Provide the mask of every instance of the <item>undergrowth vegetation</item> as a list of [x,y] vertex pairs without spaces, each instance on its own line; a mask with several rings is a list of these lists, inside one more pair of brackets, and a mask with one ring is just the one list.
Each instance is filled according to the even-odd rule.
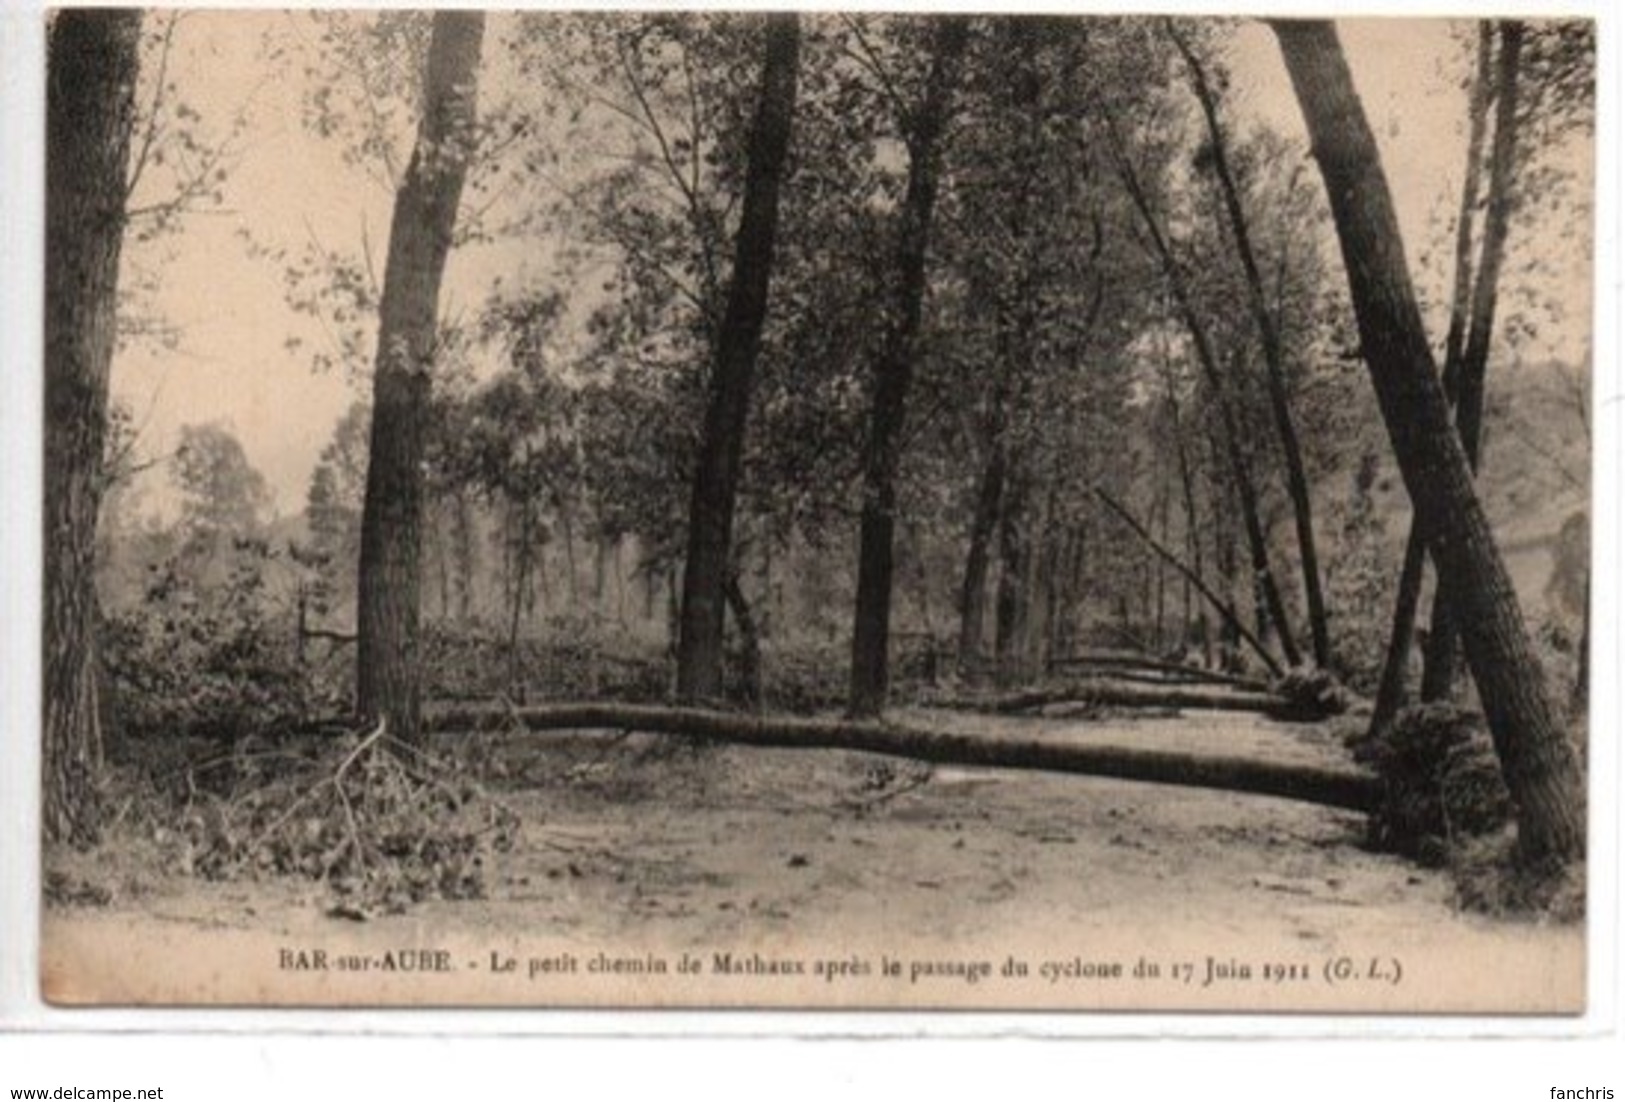
[[208,577],[190,557],[175,554],[151,565],[140,600],[107,613],[100,648],[114,742],[140,744],[152,739],[201,738],[230,742],[333,710],[340,698],[336,685],[319,667],[302,663],[295,647],[296,623],[273,593],[278,558],[263,541],[241,540],[215,563],[219,577]]

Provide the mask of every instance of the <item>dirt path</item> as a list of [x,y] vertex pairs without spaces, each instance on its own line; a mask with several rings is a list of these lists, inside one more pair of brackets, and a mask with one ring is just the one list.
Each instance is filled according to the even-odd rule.
[[[54,910],[47,916],[45,953],[51,990],[69,1001],[108,996],[166,1001],[415,1002],[564,1004],[947,1005],[1234,1009],[1574,1011],[1583,999],[1583,931],[1477,919],[1454,911],[1445,877],[1362,849],[1360,816],[1287,800],[1087,778],[915,766],[861,755],[722,748],[697,757],[636,736],[611,744],[602,739],[518,739],[493,750],[504,798],[525,818],[518,846],[490,871],[488,901],[429,904],[361,924],[329,918],[313,886],[156,880],[119,894],[108,908]],[[1322,730],[1231,714],[1105,722],[1000,719],[936,712],[915,716],[938,725],[1040,727],[1054,737],[1332,765],[1343,753]],[[288,947],[377,958],[379,946],[423,946],[447,953],[451,970],[437,975],[352,975],[286,966]],[[848,961],[839,977],[719,972],[719,953],[739,962]],[[702,963],[694,975],[677,971],[685,953]]]

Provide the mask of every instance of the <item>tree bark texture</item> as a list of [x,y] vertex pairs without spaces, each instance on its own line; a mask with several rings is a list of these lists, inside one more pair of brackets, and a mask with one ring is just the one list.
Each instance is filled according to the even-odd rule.
[[1435,558],[1456,603],[1464,646],[1506,782],[1517,808],[1520,854],[1526,862],[1564,861],[1582,856],[1585,848],[1583,797],[1576,757],[1549,699],[1515,593],[1474,486],[1472,469],[1450,416],[1411,282],[1392,199],[1375,141],[1333,26],[1323,21],[1273,23],[1308,130],[1336,223],[1365,358],[1410,498],[1428,522]]
[[44,497],[44,622],[43,826],[46,839],[86,846],[98,839],[100,827],[96,782],[102,763],[101,715],[98,702],[95,537],[101,497],[110,369],[115,345],[117,279],[125,225],[128,168],[139,65],[140,11],[68,9],[57,12],[50,34],[47,80]]
[[439,291],[474,140],[477,70],[485,22],[482,13],[444,11],[435,13],[424,78],[423,108],[411,160],[395,199],[380,311],[380,324],[373,383],[373,413],[363,513],[359,573],[357,705],[362,716],[386,721],[393,736],[411,743],[420,736],[419,634],[426,422],[436,353]]
[[795,103],[800,35],[798,15],[778,12],[766,17],[766,40],[760,92],[747,144],[747,172],[730,289],[716,344],[716,357],[709,384],[708,403],[690,501],[687,555],[680,616],[677,689],[679,698],[689,702],[720,699],[723,689],[723,640],[727,582],[739,472],[752,384],[766,314],[778,216],[780,185],[786,169]]
[[894,563],[896,480],[900,464],[907,396],[912,378],[926,282],[926,260],[941,163],[941,139],[949,120],[970,24],[964,19],[942,16],[934,26],[930,71],[924,95],[913,118],[905,121],[909,169],[898,237],[894,281],[881,347],[874,365],[873,394],[866,447],[857,590],[849,685],[849,712],[855,716],[876,716],[884,709],[889,685],[888,651]]

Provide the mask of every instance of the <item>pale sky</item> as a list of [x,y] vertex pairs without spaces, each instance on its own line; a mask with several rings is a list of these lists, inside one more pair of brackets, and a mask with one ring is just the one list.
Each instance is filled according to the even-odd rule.
[[[381,271],[392,197],[383,187],[341,162],[333,146],[307,134],[300,117],[303,82],[296,65],[273,78],[256,52],[262,30],[287,31],[290,18],[278,12],[190,13],[178,33],[171,71],[179,93],[204,111],[208,122],[250,102],[250,121],[240,159],[227,182],[223,212],[190,218],[181,233],[163,246],[161,311],[182,331],[182,347],[174,354],[135,349],[114,363],[113,394],[133,408],[148,452],[166,450],[183,424],[221,420],[235,429],[252,463],[268,478],[283,514],[299,510],[312,467],[340,415],[359,392],[345,373],[316,374],[309,365],[309,352],[284,347],[291,334],[319,344],[322,332],[287,307],[277,265],[250,256],[238,233],[246,223],[261,242],[298,250],[312,233],[333,251],[353,251],[366,234]],[[1339,24],[1350,62],[1382,148],[1413,267],[1430,236],[1450,230],[1429,219],[1459,188],[1465,103],[1446,61],[1453,56],[1446,23],[1420,20],[1364,20]],[[1257,24],[1243,29],[1236,44],[1238,103],[1244,115],[1301,138],[1302,126],[1278,52],[1267,30]],[[485,297],[494,268],[491,258],[454,254],[446,281],[443,314],[474,306]],[[1568,332],[1552,342],[1567,356],[1582,348],[1590,313],[1578,309]],[[1589,302],[1589,257],[1572,257],[1576,304]],[[151,247],[131,246],[133,262],[156,263]],[[500,33],[494,19],[486,46]]]

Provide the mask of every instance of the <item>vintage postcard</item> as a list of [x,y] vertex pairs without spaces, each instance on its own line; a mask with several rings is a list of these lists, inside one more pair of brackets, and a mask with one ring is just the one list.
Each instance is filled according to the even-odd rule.
[[41,994],[54,1007],[131,1006],[912,1009],[1570,1016],[1586,1012],[1596,26],[1584,18],[1290,20],[1053,14],[67,9],[47,13]]

